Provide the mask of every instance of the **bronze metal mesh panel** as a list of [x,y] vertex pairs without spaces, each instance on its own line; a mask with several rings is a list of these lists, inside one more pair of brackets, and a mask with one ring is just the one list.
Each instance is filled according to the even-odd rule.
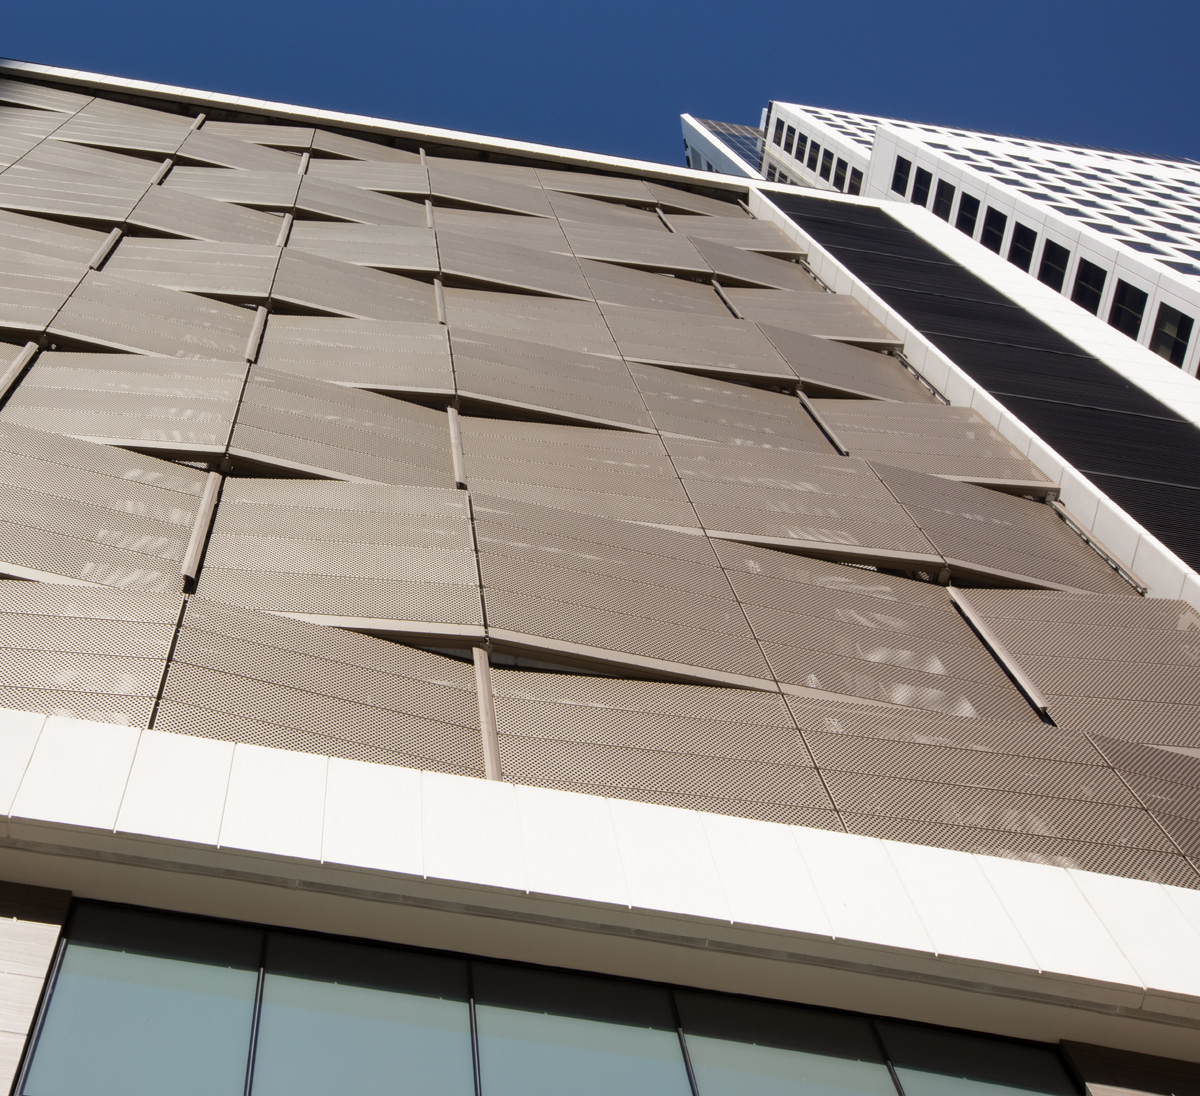
[[466,171],[434,163],[429,168],[429,185],[436,204],[441,201],[503,212],[549,217],[553,214],[545,194],[540,188],[518,184],[473,171]]
[[737,219],[749,219],[735,201],[718,199],[698,194],[654,180],[648,180],[646,185],[659,204],[668,212],[688,212],[713,217],[723,217]]
[[729,288],[727,293],[737,309],[747,320],[809,335],[860,345],[889,347],[902,345],[902,340],[893,335],[854,298],[843,294],[783,293],[777,290],[746,288]]
[[168,289],[247,300],[265,301],[270,291],[279,257],[279,249],[266,244],[237,244],[188,241],[146,240],[125,238],[112,252],[105,264],[106,273]]
[[434,233],[428,228],[355,224],[342,222],[298,221],[293,224],[287,241],[292,249],[355,265],[368,266],[387,271],[435,274],[439,271],[437,246]]
[[425,211],[421,203],[370,191],[306,174],[301,181],[295,204],[297,214],[316,218],[376,225],[426,227]]
[[204,124],[204,132],[243,141],[301,152],[311,148],[315,132],[312,127],[285,124],[234,122],[207,120]]
[[[164,189],[261,210],[290,211],[295,204],[301,180],[294,168],[283,171],[241,170],[207,167],[175,167],[162,182]],[[237,142],[238,147],[256,147]]]
[[312,145],[313,150],[338,158],[400,163],[420,163],[418,154],[397,148],[382,141],[376,141],[361,137],[354,137],[317,128],[313,132]]
[[590,301],[592,294],[574,258],[507,242],[482,240],[438,227],[436,235],[441,269],[446,275],[490,286],[500,286],[527,292]]
[[803,294],[824,293],[812,277],[799,264],[744,250],[726,243],[704,238],[693,238],[692,244],[712,269],[725,288],[736,286],[753,286],[793,291]]
[[[786,258],[799,257],[805,253],[775,225],[766,221],[755,220],[745,216],[708,216],[697,214],[673,212],[668,218],[675,231],[686,236],[694,242],[711,241],[750,252]],[[807,285],[797,282],[787,287],[800,291],[806,289],[817,292],[823,292],[814,280],[809,277]]]
[[681,278],[585,259],[577,261],[596,300],[609,304],[700,314],[723,318],[729,315],[728,310],[711,286]]
[[258,361],[274,370],[313,380],[386,392],[451,395],[455,388],[446,326],[433,323],[280,315],[272,315],[266,324]]
[[654,212],[646,209],[636,208],[590,197],[551,191],[546,195],[560,225],[564,226],[569,222],[577,222],[587,225],[622,227],[658,233],[663,230],[663,225]]
[[879,464],[872,466],[954,570],[970,572],[971,567],[980,567],[1021,577],[1109,593],[1134,595],[1133,589],[1056,516],[1053,510],[1042,504],[973,486]]
[[80,108],[77,113],[55,132],[54,139],[72,141],[87,145],[165,155],[173,154],[187,137],[191,124],[191,118],[143,107],[95,98]]
[[273,245],[279,233],[279,219],[270,214],[163,186],[149,188],[128,216],[127,223],[137,228],[148,229],[175,237],[221,242]]
[[580,171],[558,170],[539,166],[535,170],[538,184],[547,190],[594,196],[614,201],[652,206],[657,203],[653,194],[645,182],[636,178],[598,174]]
[[711,267],[691,242],[678,234],[668,233],[661,224],[644,229],[619,226],[588,224],[577,221],[560,221],[574,255],[582,259],[593,259],[668,273],[711,276]]
[[627,367],[617,358],[575,353],[564,349],[498,335],[457,329],[451,334],[458,394],[468,398],[512,407],[517,417],[543,417],[653,429],[653,423]]
[[354,318],[432,322],[436,317],[433,288],[414,280],[291,249],[284,248],[271,290],[272,299],[322,314],[342,315]]
[[456,333],[464,329],[546,344],[577,352],[620,357],[605,319],[595,303],[508,293],[452,288],[444,290],[450,329]]

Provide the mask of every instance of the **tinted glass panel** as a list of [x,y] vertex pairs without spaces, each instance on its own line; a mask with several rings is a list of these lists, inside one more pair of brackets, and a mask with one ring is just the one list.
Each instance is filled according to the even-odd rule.
[[474,1090],[466,962],[457,959],[274,933],[269,940],[252,1089],[253,1096],[322,1096],[339,1091],[368,1096],[411,1092],[431,1096],[472,1096]]
[[768,181],[773,181],[776,177],[777,170],[776,165],[772,164],[767,167],[766,177]]
[[794,156],[797,161],[803,162],[808,139],[803,133],[798,132]]
[[955,187],[944,180],[938,180],[933,208],[933,214],[949,222],[956,192]]
[[1051,1096],[1074,1096],[1075,1089],[1055,1054],[1048,1049],[978,1036],[948,1032],[889,1022],[880,1022],[877,1026],[906,1096],[1020,1096],[1035,1093]]
[[777,145],[781,143],[784,131],[785,122],[781,119],[776,119],[772,139],[773,143]]
[[1008,261],[1022,270],[1028,272],[1032,264],[1033,256],[1037,241],[1037,233],[1032,229],[1018,222],[1014,226],[1013,234],[1008,253]]
[[856,168],[851,168],[849,184],[847,188],[847,193],[853,195],[857,195],[861,194],[861,190],[863,178],[862,172]]
[[700,1096],[895,1096],[895,1090],[868,1022],[858,1018],[800,1008],[722,998],[713,995],[679,992],[676,997]]
[[1094,315],[1098,313],[1100,303],[1106,279],[1106,270],[1082,258],[1079,262],[1071,298],[1073,302],[1078,304]]
[[667,992],[655,987],[480,963],[474,965],[477,1023],[482,1090],[489,1096],[690,1096],[690,1088]]
[[783,149],[789,156],[793,151],[795,136],[795,128],[787,125]]
[[811,171],[815,171],[819,158],[821,149],[818,143],[814,141],[810,143],[807,161],[807,168]]
[[1160,304],[1150,348],[1176,366],[1182,366],[1185,360],[1193,326],[1193,319],[1168,305]]
[[1061,292],[1065,279],[1066,270],[1070,260],[1070,253],[1068,249],[1052,241],[1046,240],[1038,273],[1038,280],[1055,290]]
[[1118,280],[1108,320],[1109,324],[1135,340],[1139,336],[1148,297],[1147,293],[1121,280]]
[[103,907],[80,906],[73,917],[70,936],[23,1092],[31,1096],[238,1096],[244,1092],[262,934],[254,929]]
[[844,189],[848,165],[846,161],[839,158],[836,163],[833,181],[835,188],[839,190]]
[[980,205],[979,200],[973,196],[963,193],[961,197],[955,227],[967,234],[973,236],[977,221]]
[[826,149],[822,156],[821,165],[819,174],[822,179],[829,180],[831,173],[834,158],[833,154],[830,150]]
[[1007,224],[1007,215],[989,207],[986,211],[980,241],[983,245],[997,254],[1001,253],[1002,243]]
[[921,168],[917,168],[912,190],[911,201],[916,204],[923,206],[927,205],[932,184],[932,176],[930,172]]
[[910,161],[902,157],[897,157],[891,184],[891,191],[901,195],[907,195],[910,171],[912,166]]

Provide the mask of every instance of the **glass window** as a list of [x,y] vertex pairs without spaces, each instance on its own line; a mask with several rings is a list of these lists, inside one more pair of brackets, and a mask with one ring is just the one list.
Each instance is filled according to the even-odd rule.
[[243,927],[86,904],[77,908],[70,924],[70,935],[23,1091],[36,1096],[241,1096],[244,1092],[262,940],[261,932]]
[[271,933],[269,937],[253,1075],[252,1096],[323,1096],[340,1091],[363,1096],[389,1096],[400,1091],[445,1096],[473,1096],[474,1086],[466,961],[323,939]]
[[932,176],[930,172],[918,167],[916,171],[912,190],[911,201],[923,207],[927,205],[932,184]]
[[770,164],[767,168],[766,177],[768,181],[773,181],[776,179],[777,169],[774,164]]
[[794,126],[787,126],[783,148],[785,153],[792,154],[796,132]]
[[856,168],[851,168],[849,184],[846,192],[851,195],[860,195],[862,186],[863,178],[862,172]]
[[691,1091],[667,991],[656,987],[559,973],[477,963],[473,965],[482,1091],[489,1096],[535,1096],[541,1094],[588,1096],[690,1096]]
[[1108,320],[1109,324],[1131,338],[1138,339],[1145,310],[1148,299],[1147,293],[1122,280],[1118,279]]
[[1064,284],[1066,271],[1070,260],[1070,253],[1068,249],[1050,240],[1046,240],[1038,273],[1038,280],[1060,293]]
[[1150,347],[1156,353],[1165,358],[1174,365],[1182,367],[1186,357],[1193,326],[1193,318],[1186,315],[1169,305],[1162,303],[1159,308]]
[[831,150],[825,149],[822,156],[819,174],[821,178],[828,181],[830,177],[834,159],[834,156]]
[[1007,224],[1007,216],[990,206],[986,211],[980,241],[983,245],[997,254],[1001,252],[1003,239]]
[[1106,280],[1106,271],[1097,265],[1081,258],[1078,265],[1075,281],[1071,296],[1072,301],[1084,308],[1095,316],[1098,312]]
[[776,118],[772,139],[773,143],[777,145],[781,144],[784,132],[785,123],[782,119]]
[[934,202],[932,211],[935,215],[948,222],[950,218],[956,192],[955,187],[944,180],[939,180],[936,189]]
[[864,1019],[799,1007],[718,997],[710,994],[677,992],[676,999],[700,1096],[895,1096],[895,1089],[870,1026]]
[[821,150],[820,146],[815,140],[810,142],[807,163],[808,170],[815,171],[818,163]]
[[955,227],[970,236],[974,235],[980,207],[980,200],[964,192],[961,196]]
[[891,183],[891,191],[903,196],[907,194],[910,174],[912,166],[911,162],[903,157],[897,157]]
[[848,165],[845,159],[837,158],[833,181],[835,188],[839,190],[843,190],[845,184]]
[[1022,270],[1028,272],[1031,268],[1034,251],[1037,243],[1037,235],[1036,231],[1018,222],[1014,226],[1013,234],[1008,253],[1008,261]]
[[803,164],[808,139],[804,134],[798,131],[794,156],[796,160]]
[[1074,1096],[1076,1090],[1055,1053],[1049,1049],[997,1039],[885,1021],[880,1021],[877,1026],[906,1096],[1024,1096],[1035,1093],[1047,1096]]
[[786,173],[780,171],[778,175],[778,181],[785,183],[789,183],[789,178]]

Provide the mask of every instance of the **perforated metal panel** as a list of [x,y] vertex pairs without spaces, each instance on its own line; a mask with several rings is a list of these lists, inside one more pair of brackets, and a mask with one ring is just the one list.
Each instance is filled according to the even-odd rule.
[[455,377],[459,394],[469,400],[472,408],[480,404],[508,407],[516,417],[541,417],[584,423],[599,423],[653,430],[653,424],[626,365],[620,359],[572,352],[565,349],[456,327],[452,335]]
[[584,259],[579,261],[591,292],[596,300],[609,304],[637,307],[650,307],[671,311],[694,313],[724,318],[731,314],[711,286],[702,283],[617,265]]
[[434,233],[427,228],[354,224],[339,222],[299,221],[292,225],[288,241],[292,249],[351,264],[375,267],[379,269],[434,274],[439,271],[438,254]]
[[5,405],[0,420],[74,436],[113,442],[134,442],[171,452],[197,447],[222,450],[228,437],[247,367],[244,363],[175,359],[140,355],[43,352]]
[[274,244],[279,234],[280,219],[268,213],[249,209],[163,186],[150,188],[128,216],[128,224],[171,236],[219,242]]
[[583,196],[558,192],[548,192],[549,203],[560,223],[565,226],[569,222],[579,222],[583,224],[625,227],[658,233],[665,227],[654,212]]
[[[202,167],[174,167],[163,181],[163,189],[182,192],[219,201],[270,210],[289,210],[295,204],[301,180],[295,170],[236,170]],[[240,142],[231,142],[240,147],[257,148]]]
[[654,195],[644,181],[636,178],[551,169],[539,166],[536,170],[537,180],[544,189],[582,195],[589,195],[615,201],[652,206],[656,203]]
[[67,175],[50,171],[18,171],[19,164],[5,170],[0,179],[0,208],[109,225],[123,222],[145,193],[145,184],[114,179],[102,181],[88,175]]
[[174,153],[188,135],[192,122],[191,118],[177,114],[96,98],[82,106],[54,135],[54,139],[107,148],[168,155]]
[[508,293],[499,293],[467,289],[446,288],[445,293],[446,308],[451,329],[487,332],[544,344],[582,353],[619,355],[608,326],[597,305],[589,302],[563,300]]
[[300,162],[298,154],[240,140],[205,127],[189,133],[177,150],[175,157],[179,163],[195,163],[251,171],[296,172]]
[[489,286],[502,286],[523,291],[590,301],[592,294],[574,258],[505,242],[479,240],[463,234],[438,229],[437,233],[438,251],[443,272],[449,276]]
[[392,145],[359,137],[355,137],[318,128],[314,132],[312,143],[313,150],[332,156],[347,159],[402,163],[419,163],[419,154],[396,148]]
[[197,590],[199,595],[249,608],[320,616],[335,619],[359,618],[377,621],[380,628],[421,632],[412,622],[473,625],[482,623],[465,495],[452,489],[408,488],[297,481],[233,479],[225,484]]
[[857,300],[845,294],[807,293],[783,294],[774,290],[746,288],[730,288],[727,293],[741,314],[751,321],[792,331],[840,341],[855,345],[884,348],[901,346],[902,342],[866,311]]
[[114,349],[179,357],[207,358],[235,361],[242,360],[255,316],[249,309],[97,272],[89,273],[58,313],[49,329],[51,333]]
[[285,247],[277,269],[271,292],[273,300],[319,314],[330,314],[365,319],[434,321],[437,317],[433,289],[422,282],[310,254]]
[[78,144],[50,140],[43,142],[22,157],[16,172],[17,177],[33,172],[56,172],[60,174],[82,174],[149,186],[160,169],[159,163],[141,157],[126,155]]
[[0,569],[11,576],[45,572],[52,582],[53,577],[158,593],[182,589],[180,565],[191,531],[203,484],[204,474],[152,458],[7,423],[0,425]]
[[371,393],[298,377],[262,365],[252,368],[229,446],[238,466],[252,472],[257,468],[281,475],[309,475],[366,482],[402,484],[417,486],[451,486],[453,481],[449,436],[445,413]]
[[423,205],[404,199],[376,193],[334,181],[306,174],[301,181],[295,204],[297,214],[307,214],[318,218],[377,225],[426,227],[426,217]]
[[743,250],[725,243],[705,238],[695,238],[691,243],[711,267],[723,286],[744,286],[773,288],[807,294],[824,294],[823,290],[805,270],[796,263]]
[[493,176],[439,165],[429,166],[429,185],[436,204],[441,201],[497,211],[547,217],[553,214],[545,193],[537,188],[507,181]]
[[33,107],[48,111],[74,113],[91,101],[92,97],[87,94],[69,91],[50,85],[39,84],[28,81],[3,77],[0,81],[0,101]]
[[[710,216],[672,212],[669,218],[672,229],[695,241],[712,241],[747,251],[787,258],[801,257],[805,253],[777,227],[769,222],[754,220],[745,216]],[[819,290],[818,286],[810,279],[811,289]]]
[[871,465],[951,566],[952,572],[994,574],[1003,581],[1005,575],[1013,576],[1010,583],[1038,585],[1044,583],[1116,594],[1134,594],[1133,590],[1047,506],[986,489],[875,463]]
[[453,395],[454,383],[446,326],[430,323],[277,315],[269,317],[257,361],[274,369],[315,380],[384,392]]
[[209,120],[204,123],[203,132],[242,141],[300,152],[310,149],[314,136],[314,128],[283,124],[232,122]]
[[169,289],[248,301],[265,301],[270,293],[281,249],[265,244],[240,244],[134,239],[126,238],[112,251],[105,264],[105,273]]
[[669,233],[660,223],[658,230],[587,224],[573,221],[561,221],[563,228],[573,252],[580,258],[606,261],[660,272],[696,275],[706,277],[711,276],[711,267],[691,242],[678,234]]

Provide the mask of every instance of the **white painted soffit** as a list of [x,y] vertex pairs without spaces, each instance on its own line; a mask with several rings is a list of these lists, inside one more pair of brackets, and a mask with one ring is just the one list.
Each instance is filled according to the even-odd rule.
[[[741,991],[1047,1039],[1073,1038],[1191,1058],[1200,1057],[1200,891],[1055,867],[681,809],[0,709],[0,876],[63,887],[78,894],[365,935],[362,922],[340,920],[339,904],[371,902],[376,912],[368,927],[377,937]],[[442,927],[458,920],[458,935],[413,939],[401,926],[405,910],[436,914]],[[258,887],[257,905],[236,906],[235,887]],[[154,877],[148,892],[123,884],[136,872]],[[304,921],[305,895],[321,902],[316,922]],[[521,946],[519,931],[538,932]]]
[[[1076,522],[1106,553],[1147,587],[1150,596],[1182,599],[1200,610],[1200,575],[1071,464],[933,344],[770,200],[774,194],[790,193],[895,212],[892,203],[789,187],[765,186],[752,184],[749,205],[754,216],[772,222],[806,251],[809,267],[835,292],[851,295],[903,342],[905,359],[955,405],[971,407],[1002,433],[1060,489],[1062,504]],[[1092,352],[1092,346],[1102,350],[1112,334],[1100,320],[1082,312],[1090,343],[1079,343]],[[973,271],[986,281],[1000,273],[1011,276],[974,256],[979,265]],[[1051,303],[1044,300],[1032,302],[1047,314],[1029,310],[1050,324]],[[1003,277],[995,287],[1025,308],[1024,302],[1010,295]],[[1081,340],[1073,326],[1062,332],[1077,342]],[[1008,264],[968,241],[1003,267]],[[961,233],[948,229],[956,247]],[[929,219],[945,229],[944,223],[927,213]],[[1095,355],[1108,364],[1105,352]],[[941,238],[929,238],[938,247]],[[1153,361],[1146,368],[1159,368]]]
[[643,176],[684,186],[696,184],[745,196],[748,180],[654,162],[400,122],[376,117],[325,110],[156,83],[0,58],[0,74],[31,79],[40,78],[102,92],[119,92],[215,108],[272,116],[290,121],[355,130],[529,158],[576,167]]

